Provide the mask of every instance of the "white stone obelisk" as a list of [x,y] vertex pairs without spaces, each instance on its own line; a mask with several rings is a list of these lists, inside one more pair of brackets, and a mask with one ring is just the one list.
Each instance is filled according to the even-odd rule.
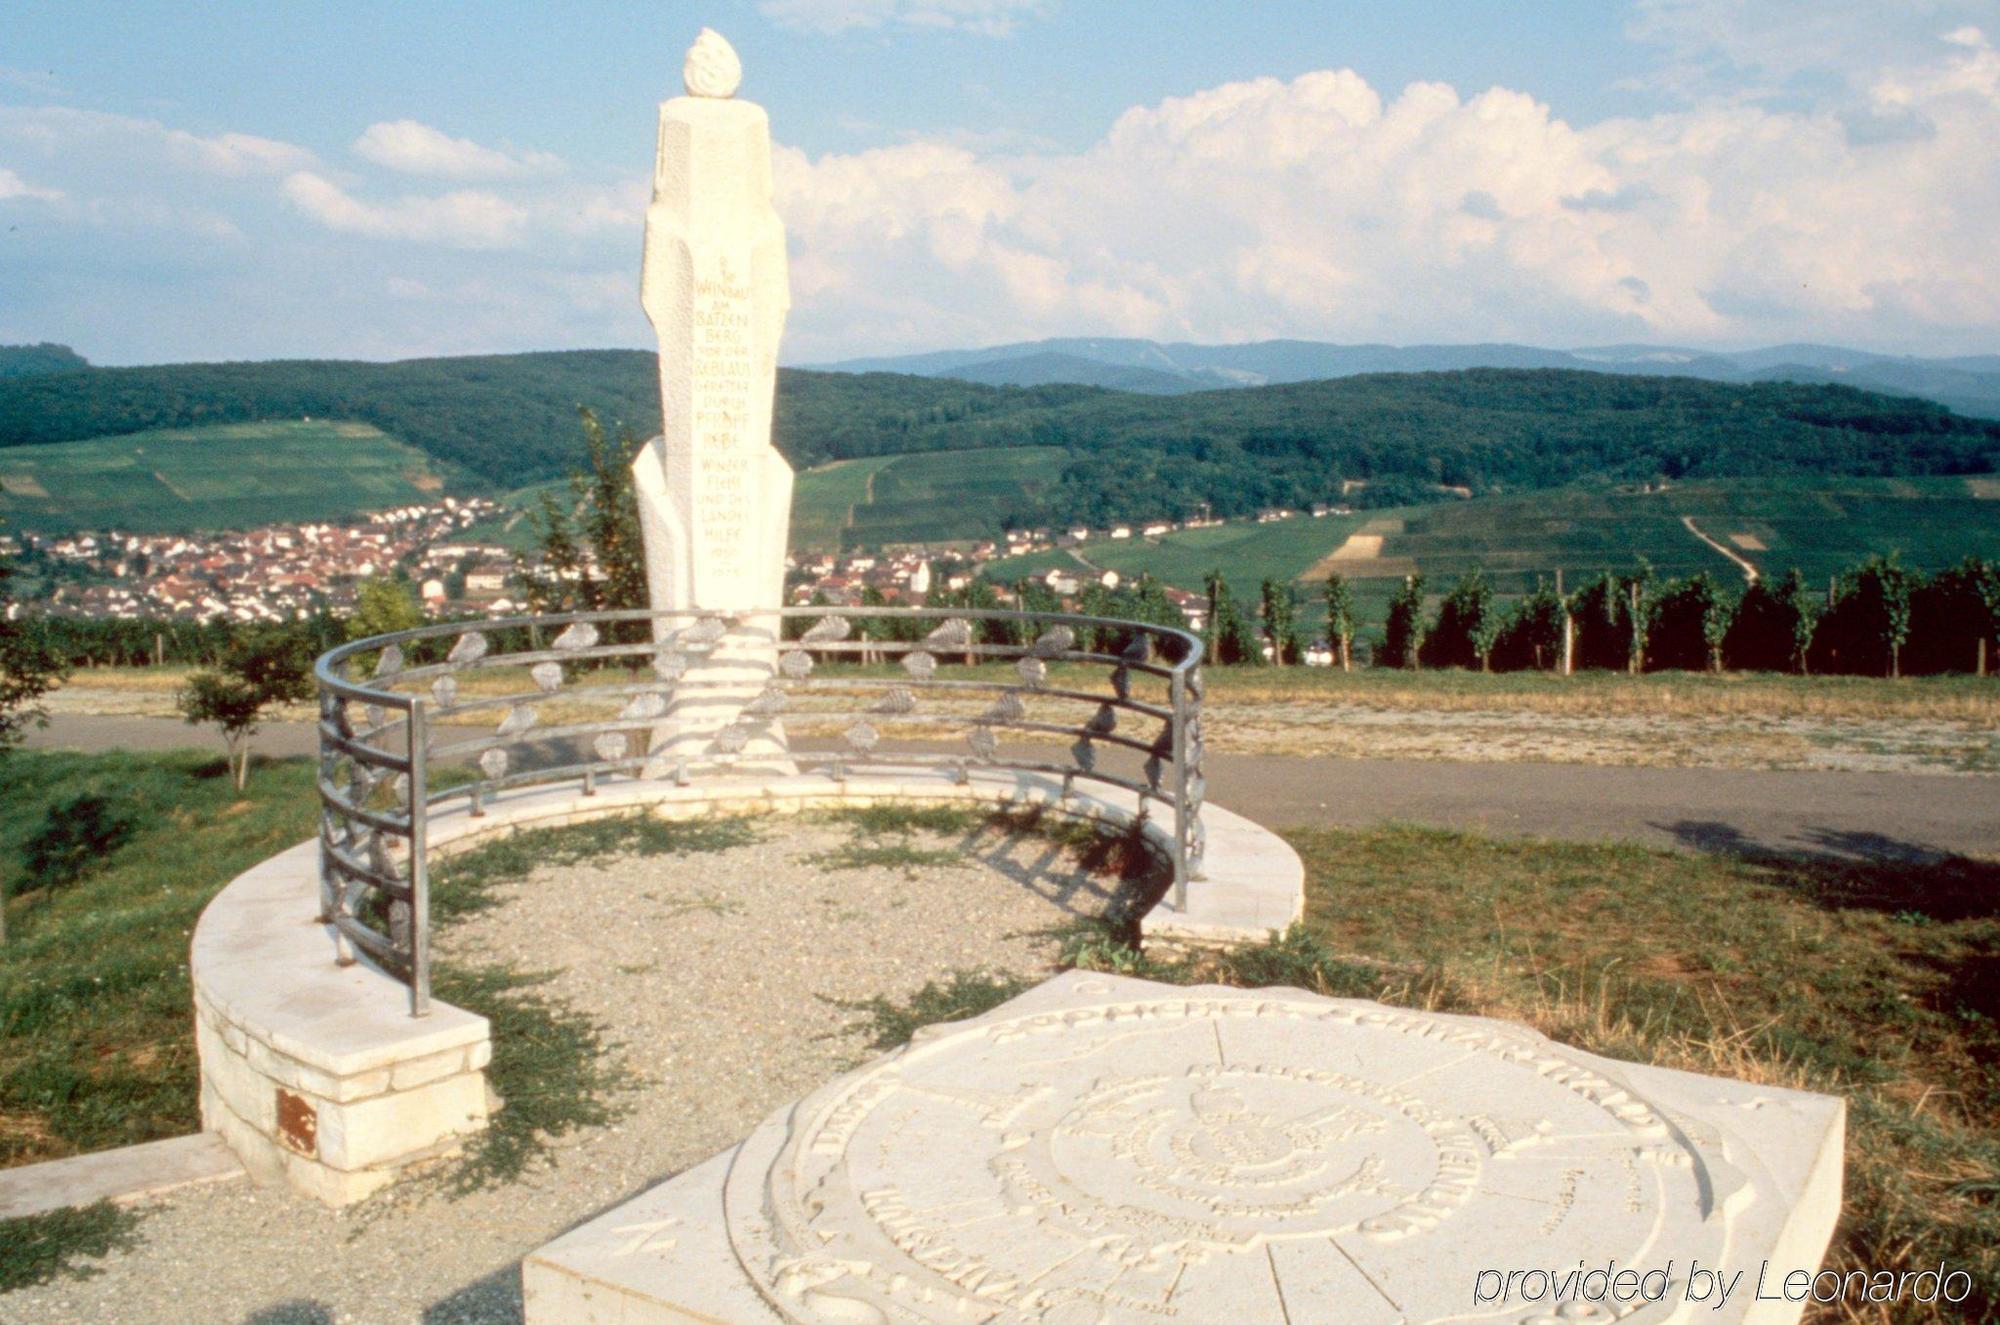
[[729,612],[728,631],[718,640],[675,620],[656,620],[664,676],[685,669],[649,745],[655,771],[681,763],[783,763],[786,740],[765,693],[774,675],[794,474],[770,443],[777,349],[790,303],[784,231],[773,207],[768,117],[760,106],[734,99],[742,68],[727,40],[704,28],[685,59],[686,92],[661,106],[653,192],[647,215],[641,283],[642,304],[658,335],[663,432],[644,448],[633,464],[652,604],[655,610],[701,608]]

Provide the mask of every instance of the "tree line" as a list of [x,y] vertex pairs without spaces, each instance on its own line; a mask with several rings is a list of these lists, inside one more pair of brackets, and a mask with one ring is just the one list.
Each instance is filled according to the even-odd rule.
[[[1382,506],[1437,499],[1444,488],[1478,494],[1604,481],[1818,474],[1902,476],[1993,472],[2000,464],[2000,421],[1963,418],[1932,402],[1814,384],[1747,384],[1549,369],[1390,373],[1162,397],[1071,385],[1004,387],[889,373],[850,374],[784,369],[778,373],[772,441],[795,469],[870,455],[1048,446],[1068,453],[1060,480],[992,514],[1006,528],[1213,515],[1232,517],[1332,500]],[[437,458],[455,485],[493,490],[561,477],[576,459],[569,422],[580,403],[643,438],[659,427],[655,356],[636,351],[582,351],[406,361],[388,364],[312,361],[96,369],[0,379],[0,447],[208,424],[316,417],[365,421]]]
[[[1889,676],[1966,672],[1987,676],[2000,646],[2000,564],[1974,556],[1931,576],[1905,565],[1893,554],[1869,556],[1822,586],[1809,583],[1796,567],[1774,581],[1761,578],[1738,592],[1705,572],[1682,578],[1660,578],[1643,558],[1629,571],[1601,573],[1571,592],[1543,579],[1532,594],[1503,602],[1481,568],[1468,571],[1430,607],[1429,586],[1421,573],[1407,577],[1388,605],[1372,663],[1387,668],[1458,668],[1482,671],[1748,671]],[[1239,604],[1218,572],[1206,580],[1211,604],[1203,634],[1209,658],[1226,665],[1300,662],[1306,650],[1297,586],[1266,579],[1256,605]],[[1326,610],[1326,641],[1336,664],[1351,669],[1360,621],[1351,582],[1336,571],[1318,588]]]

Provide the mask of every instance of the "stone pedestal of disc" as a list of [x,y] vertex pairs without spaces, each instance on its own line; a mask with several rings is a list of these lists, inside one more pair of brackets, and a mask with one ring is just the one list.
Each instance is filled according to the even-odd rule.
[[[1688,1298],[1698,1270],[1747,1271],[1748,1282],[1818,1265],[1839,1212],[1844,1111],[1838,1099],[1615,1062],[1564,1048],[1520,1026],[1278,990],[1184,989],[1098,974],[1068,973],[975,1020],[940,1027],[773,1116],[745,1144],[566,1235],[523,1264],[529,1322],[967,1322],[1097,1325],[1461,1322],[1467,1321],[1795,1321],[1800,1304],[1756,1299],[1745,1284],[1724,1306]],[[1481,1301],[1482,1271],[1572,1269],[1636,1270],[1654,1296],[1623,1301],[1526,1297]]]

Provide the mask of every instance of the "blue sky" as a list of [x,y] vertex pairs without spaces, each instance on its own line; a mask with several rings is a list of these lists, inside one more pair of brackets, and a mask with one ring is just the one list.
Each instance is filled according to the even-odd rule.
[[792,238],[795,296],[785,358],[797,362],[1075,333],[1218,341],[1293,336],[1349,341],[1667,342],[1725,347],[1810,338],[1918,354],[2000,350],[2000,0],[1637,0],[1633,3],[1186,3],[1176,0],[724,0],[708,4],[87,4],[13,0],[0,15],[0,342],[61,340],[102,363],[308,356],[388,357],[647,343],[635,294],[656,101],[677,91],[681,51],[704,22],[732,39],[775,126],[778,205]]

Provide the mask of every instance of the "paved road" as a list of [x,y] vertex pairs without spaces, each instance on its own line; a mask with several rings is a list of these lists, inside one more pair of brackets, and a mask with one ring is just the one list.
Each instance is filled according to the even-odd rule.
[[[1938,775],[1604,767],[1555,764],[1362,760],[1214,754],[1210,774],[1213,799],[1269,827],[1354,826],[1400,821],[1513,835],[1641,842],[1698,849],[1802,852],[1852,857],[1922,859],[1949,852],[2000,858],[2000,780]],[[91,749],[221,748],[215,738],[168,719],[65,716],[29,739],[33,746]],[[260,732],[256,749],[265,754],[307,754],[315,749],[309,725],[284,722]]]

